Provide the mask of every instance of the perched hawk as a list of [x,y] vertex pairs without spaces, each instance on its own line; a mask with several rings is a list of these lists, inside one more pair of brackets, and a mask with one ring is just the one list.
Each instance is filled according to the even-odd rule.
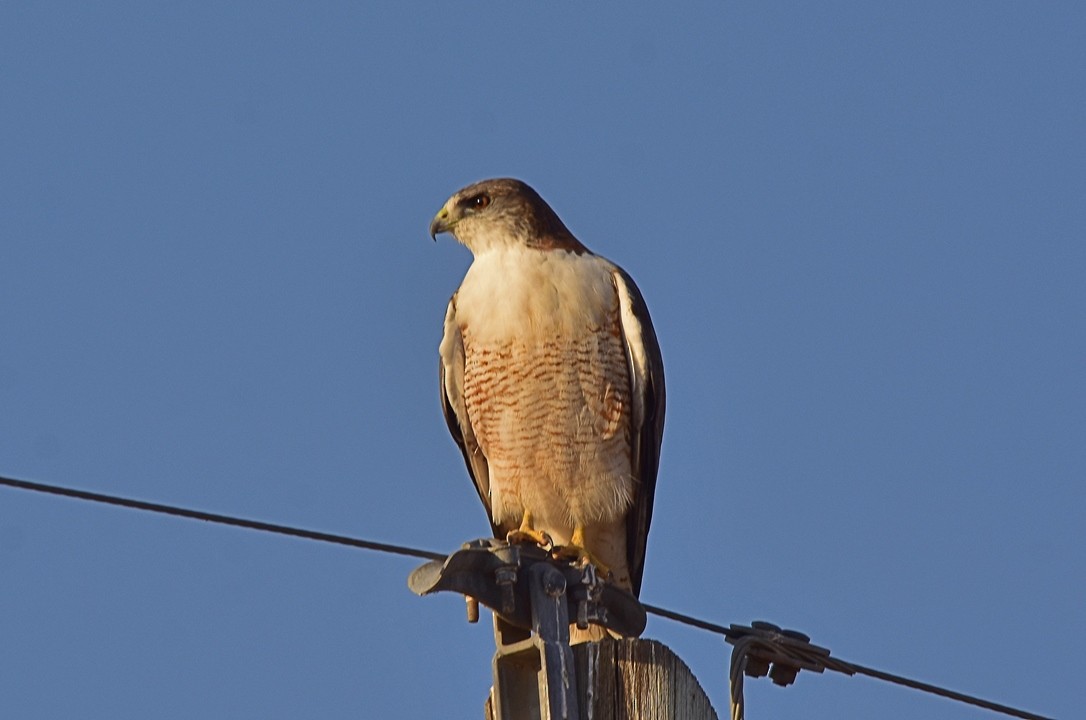
[[474,260],[448,307],[440,350],[441,395],[444,414],[488,514],[496,537],[553,542],[564,551],[594,561],[613,573],[613,582],[636,595],[640,592],[666,403],[660,349],[644,302],[632,279],[615,264],[586,250],[533,188],[515,179],[491,179],[468,186],[451,196],[430,224],[430,235],[449,232],[473,253]]

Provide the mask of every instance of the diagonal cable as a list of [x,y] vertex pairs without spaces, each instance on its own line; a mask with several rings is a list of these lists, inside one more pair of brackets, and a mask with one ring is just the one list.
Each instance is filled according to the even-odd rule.
[[432,560],[443,560],[446,555],[405,546],[371,541],[347,536],[304,529],[156,503],[58,486],[0,477],[0,485],[54,495],[167,515],[205,521],[212,523],[249,529],[381,552]]

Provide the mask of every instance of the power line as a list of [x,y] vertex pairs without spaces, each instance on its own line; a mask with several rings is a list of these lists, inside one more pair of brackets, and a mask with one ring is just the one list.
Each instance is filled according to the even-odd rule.
[[642,602],[641,604],[648,613],[652,614],[677,622],[718,634],[728,638],[732,636],[732,632],[729,628],[713,623],[699,619],[694,617]]
[[[438,561],[445,560],[446,555],[407,546],[385,543],[219,514],[48,484],[15,479],[0,476],[0,485],[18,489],[155,513],[260,531],[386,553]],[[859,674],[1026,720],[1053,720],[1047,717],[941,687],[834,658],[826,667],[848,674]],[[728,627],[645,603],[641,604],[648,613],[719,635],[734,642],[745,634],[734,627]]]
[[443,560],[446,556],[442,554],[399,545],[383,543],[346,536],[269,523],[161,504],[58,486],[0,477],[0,485],[26,490],[150,512],[204,521],[212,523],[244,528],[364,549],[431,560]]
[[830,670],[850,676],[863,675],[1026,720],[1052,720],[1039,715],[983,699],[833,657],[829,649],[811,644],[809,636],[798,631],[782,629],[771,623],[755,621],[751,626],[734,625],[719,629],[733,647],[730,677],[732,720],[743,720],[743,676],[758,677],[769,676],[776,685],[786,686],[791,684],[801,670],[820,672]]
[[919,681],[867,667],[847,661],[846,665],[857,674],[865,675],[877,679],[979,707],[1025,720],[1054,720],[1050,718],[1022,710]]

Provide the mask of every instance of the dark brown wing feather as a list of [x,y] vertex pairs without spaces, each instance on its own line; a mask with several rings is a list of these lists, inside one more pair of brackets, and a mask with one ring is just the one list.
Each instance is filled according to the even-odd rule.
[[[647,539],[650,526],[658,471],[665,412],[665,385],[661,352],[646,304],[636,284],[622,269],[616,267],[616,273],[621,279],[630,298],[633,316],[640,325],[640,333],[646,365],[641,371],[633,360],[633,351],[629,346],[632,338],[623,336],[627,344],[632,387],[642,386],[640,401],[643,407],[643,415],[640,427],[633,428],[632,443],[633,471],[638,483],[634,502],[627,516],[627,556],[633,592],[639,597],[644,569]],[[635,383],[635,374],[641,374],[640,381]]]
[[465,409],[462,392],[465,360],[462,340],[455,316],[456,295],[454,293],[448,307],[439,357],[439,384],[442,410],[451,435],[461,451],[469,474],[485,510],[495,537],[504,537],[512,528],[497,527],[493,522],[489,491],[490,483],[488,462],[477,442]]

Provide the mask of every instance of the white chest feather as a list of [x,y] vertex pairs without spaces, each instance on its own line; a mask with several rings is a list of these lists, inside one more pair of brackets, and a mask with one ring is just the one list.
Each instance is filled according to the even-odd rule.
[[458,319],[463,326],[470,327],[477,340],[486,341],[508,338],[552,337],[556,334],[571,336],[590,326],[600,327],[607,323],[614,311],[616,300],[610,263],[596,256],[575,254],[563,251],[543,251],[517,247],[492,249],[477,255],[458,292]]

